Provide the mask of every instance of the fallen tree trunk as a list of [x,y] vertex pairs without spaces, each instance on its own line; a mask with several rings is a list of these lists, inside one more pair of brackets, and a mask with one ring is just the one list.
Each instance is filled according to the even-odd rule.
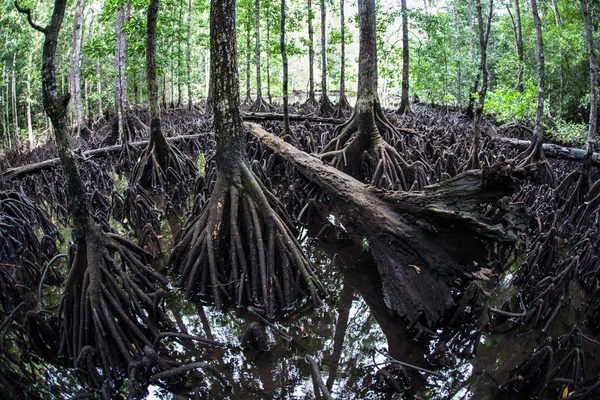
[[[0,177],[9,178],[7,179],[18,178],[24,175],[38,173],[41,171],[60,166],[60,161],[58,157],[51,159],[18,167],[9,168],[0,174]],[[79,153],[85,158],[94,158],[105,157],[107,154],[121,151],[123,145],[113,145],[111,146],[103,147],[82,152]],[[198,138],[204,134],[192,134],[166,138],[167,142],[175,143],[180,141]],[[143,147],[148,145],[149,140],[131,142],[130,145],[137,147]]]
[[512,221],[519,221],[517,213],[506,210],[498,213],[493,220],[485,220],[482,215],[484,206],[514,192],[518,185],[516,175],[526,175],[524,170],[515,170],[511,165],[505,164],[482,170],[468,171],[440,184],[426,187],[422,192],[387,192],[364,184],[294,147],[262,129],[258,124],[246,123],[246,128],[265,145],[291,163],[310,180],[319,185],[332,201],[337,216],[344,224],[360,232],[366,237],[382,278],[385,303],[400,315],[413,319],[422,311],[430,324],[437,322],[452,303],[451,290],[454,278],[477,270],[487,260],[487,245],[490,241],[509,243],[516,240]]
[[[543,143],[542,148],[546,157],[550,158],[574,161],[582,161],[587,151],[584,149],[572,148],[550,143]],[[521,150],[525,150],[531,146],[531,141],[495,136],[492,140],[507,144]],[[596,153],[593,153],[592,158],[592,165],[600,166],[600,154]]]

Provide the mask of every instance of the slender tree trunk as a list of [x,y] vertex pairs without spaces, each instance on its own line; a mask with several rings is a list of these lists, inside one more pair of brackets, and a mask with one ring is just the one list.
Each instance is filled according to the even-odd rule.
[[555,21],[557,26],[562,29],[563,28],[563,24],[562,19],[560,15],[559,10],[557,6],[556,0],[552,0],[552,4],[553,12],[555,17]]
[[345,29],[344,6],[344,0],[340,0],[340,23],[341,45],[340,72],[340,98],[345,97]]
[[401,0],[402,28],[403,58],[401,98],[401,103],[397,111],[398,114],[407,114],[412,115],[412,112],[410,108],[409,97],[409,53],[408,20],[406,2],[406,0]]
[[98,116],[99,118],[103,116],[102,97],[102,78],[101,80],[102,73],[102,69],[100,61],[100,60],[99,56],[97,59],[96,68],[96,87],[98,99],[97,105],[98,107]]
[[267,96],[269,104],[272,104],[271,86],[270,63],[270,27],[271,29],[270,22],[270,12],[268,9],[269,6],[267,4],[267,17],[266,24],[267,22],[266,31],[266,61],[267,83]]
[[345,83],[345,25],[344,4],[344,0],[340,0],[340,21],[341,43],[340,72],[340,90],[339,97],[337,106],[333,115],[336,118],[344,118],[347,112],[353,110],[349,103],[346,96]]
[[246,72],[246,97],[245,102],[248,104],[252,104],[251,91],[251,28],[250,13],[246,11],[247,12],[246,25]]
[[481,168],[479,160],[479,153],[481,133],[481,125],[483,118],[483,112],[488,82],[487,57],[487,47],[491,26],[491,22],[493,15],[493,0],[489,1],[487,20],[485,27],[484,25],[482,13],[481,0],[476,0],[476,7],[477,13],[480,48],[480,64],[479,69],[481,72],[481,87],[479,91],[478,102],[475,108],[474,125],[474,137],[471,149],[471,156],[466,169],[477,169]]
[[316,102],[314,84],[314,59],[315,55],[314,46],[314,34],[313,19],[312,0],[308,0],[308,25],[309,47],[309,89],[308,98],[307,102],[313,106],[317,103]]
[[71,53],[70,58],[70,80],[69,85],[71,97],[71,124],[76,126],[76,130],[75,134],[79,135],[84,124],[82,113],[81,77],[81,53],[83,25],[83,20],[84,0],[77,0],[74,17]]
[[27,122],[28,134],[28,145],[29,151],[33,150],[35,145],[35,141],[33,129],[32,124],[31,101],[32,101],[31,84],[32,55],[30,52],[28,60],[27,76],[26,83],[27,92],[26,109]]
[[117,12],[115,31],[117,42],[115,54],[115,60],[114,64],[116,72],[115,83],[115,108],[117,113],[119,134],[117,140],[119,143],[123,141],[129,142],[131,139],[128,132],[126,119],[128,110],[130,109],[128,97],[126,66],[127,58],[128,36],[123,30],[123,26],[129,18],[129,3],[127,0]]
[[460,31],[459,16],[456,1],[453,4],[453,9],[455,16],[455,28],[456,32],[455,35],[455,39],[457,43],[457,104],[459,108],[462,108],[462,45],[462,39]]
[[288,61],[286,47],[286,33],[285,29],[286,17],[286,0],[281,0],[281,8],[280,31],[280,46],[282,59],[283,77],[282,75],[283,97],[283,105],[284,123],[283,136],[291,134],[290,128],[288,102]]
[[473,15],[473,11],[472,0],[468,0],[468,20],[469,28],[470,50],[470,63],[473,64],[475,59],[475,45],[474,38]]
[[543,119],[545,83],[544,49],[541,22],[538,12],[537,4],[537,0],[530,0],[536,36],[536,48],[538,67],[538,89],[536,106],[535,121],[534,135],[540,149],[543,139],[543,127],[542,123]]
[[187,59],[186,78],[188,101],[188,110],[192,110],[192,101],[191,78],[191,31],[192,9],[192,0],[188,0],[187,28],[187,44],[186,51]]
[[517,59],[517,76],[516,81],[515,88],[519,93],[523,92],[522,78],[523,68],[523,47],[522,36],[521,21],[519,0],[514,0],[515,13],[514,17],[508,4],[506,6],[511,19],[515,40],[515,44]]
[[[177,106],[178,108],[182,106],[183,99],[182,94],[181,81],[182,81],[181,77],[182,67],[182,50],[181,35],[178,35],[177,48],[177,68],[176,72],[177,80],[177,87],[178,97]],[[179,20],[178,29],[182,28],[183,22],[183,4],[181,1],[179,4]]]
[[[8,109],[8,100],[5,94],[5,89],[4,85],[0,85],[0,105],[2,124],[2,133],[5,138],[7,145],[9,141],[8,120],[6,116]],[[2,76],[2,82],[6,82],[5,63],[3,63]]]
[[255,48],[256,77],[257,93],[257,98],[262,97],[261,76],[261,62],[260,58],[261,54],[260,37],[260,0],[255,0],[255,41],[256,39]]
[[321,111],[325,103],[325,108],[327,108],[326,102],[330,102],[328,95],[327,78],[327,40],[326,35],[327,31],[326,18],[326,5],[325,0],[321,0],[321,93],[321,97],[320,101],[321,105]]
[[13,117],[13,122],[14,136],[12,142],[12,148],[18,151],[19,145],[19,132],[20,130],[18,122],[18,106],[17,97],[16,74],[16,51],[13,55],[12,82],[11,80],[12,107]]
[[[56,70],[55,66],[56,52],[60,28],[62,23],[67,0],[55,0],[54,10],[49,23],[45,28],[34,26],[37,30],[44,32],[45,38],[43,48],[42,79],[42,88],[43,106],[52,124],[55,139],[60,159],[66,176],[67,186],[67,197],[69,201],[69,205],[73,218],[75,243],[80,243],[85,240],[85,228],[89,214],[89,204],[87,200],[84,183],[79,173],[75,155],[69,144],[67,121],[67,111],[70,95],[60,93],[56,81]],[[22,12],[26,11],[18,8]]]
[[586,0],[580,0],[585,29],[585,35],[589,54],[590,74],[590,104],[589,127],[587,139],[587,153],[590,158],[594,150],[597,132],[598,104],[598,76],[597,61],[593,38],[593,26],[590,19],[587,2]]

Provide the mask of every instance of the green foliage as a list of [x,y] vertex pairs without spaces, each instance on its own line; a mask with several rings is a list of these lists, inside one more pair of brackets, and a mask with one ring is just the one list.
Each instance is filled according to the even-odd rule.
[[535,114],[537,95],[537,87],[531,80],[524,84],[524,90],[521,94],[513,88],[507,87],[498,87],[494,90],[488,92],[485,105],[485,112],[495,114],[498,120],[505,122],[515,120],[534,120]]
[[580,123],[568,122],[560,118],[555,118],[553,121],[553,127],[549,132],[550,139],[564,144],[568,146],[579,147],[584,147],[587,142],[588,127],[586,123]]

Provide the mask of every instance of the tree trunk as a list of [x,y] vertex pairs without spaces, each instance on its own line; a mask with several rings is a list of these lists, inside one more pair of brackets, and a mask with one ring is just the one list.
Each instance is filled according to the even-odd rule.
[[225,302],[242,306],[251,302],[262,305],[267,316],[271,317],[278,306],[282,308],[291,306],[294,296],[291,291],[291,270],[301,271],[299,284],[309,293],[315,307],[320,304],[320,295],[325,290],[314,274],[314,270],[292,233],[293,229],[281,206],[249,169],[245,135],[242,126],[239,105],[239,83],[237,63],[235,20],[235,0],[211,0],[210,35],[212,90],[217,172],[212,195],[200,214],[185,232],[182,241],[173,249],[168,264],[178,267],[181,273],[178,284],[185,289],[186,298],[210,296],[217,309],[222,308]]
[[585,29],[585,35],[588,49],[590,69],[590,104],[589,127],[587,138],[587,152],[590,157],[594,150],[597,132],[598,97],[598,78],[597,61],[593,38],[593,26],[590,19],[586,0],[580,0]]
[[[8,97],[5,93],[4,83],[3,85],[0,85],[0,105],[2,124],[2,133],[5,138],[7,145],[9,142],[8,119],[7,115],[8,109]],[[2,78],[2,83],[6,82],[6,77],[5,64],[3,61]]]
[[562,29],[563,28],[563,24],[562,19],[560,15],[559,10],[557,6],[556,0],[552,0],[552,4],[553,12],[555,17],[555,21],[557,26]]
[[266,21],[266,61],[267,83],[267,95],[268,103],[272,105],[271,85],[270,62],[270,30],[271,26],[270,21],[270,12],[268,2],[266,12],[267,12]]
[[401,0],[402,26],[402,41],[403,45],[402,58],[402,78],[401,99],[401,103],[397,111],[398,114],[407,114],[412,115],[412,112],[410,108],[409,97],[409,55],[408,18],[407,13],[406,0]]
[[523,59],[523,49],[522,34],[521,21],[519,0],[514,0],[515,13],[514,18],[512,13],[508,4],[506,6],[511,19],[515,40],[515,44],[517,59],[517,76],[516,81],[515,88],[519,93],[523,93],[522,77],[524,60]]
[[519,166],[523,167],[530,164],[539,164],[540,170],[541,181],[546,184],[553,186],[555,181],[554,173],[550,165],[546,159],[542,145],[544,133],[543,120],[543,116],[545,84],[544,50],[541,23],[538,12],[537,5],[537,0],[531,0],[531,5],[534,24],[536,35],[536,45],[538,68],[538,94],[537,94],[535,126],[533,136],[532,145],[524,152],[518,155],[515,159],[520,161]]
[[103,116],[102,97],[102,82],[101,78],[102,74],[102,70],[100,61],[100,57],[97,58],[96,69],[96,87],[98,99],[97,103],[98,111],[98,118],[101,118]]
[[424,191],[414,192],[382,191],[358,181],[292,146],[254,124],[246,123],[248,131],[285,160],[292,163],[306,177],[321,188],[332,200],[336,213],[342,220],[343,224],[361,233],[366,239],[376,262],[383,284],[383,293],[386,304],[400,315],[412,319],[422,311],[429,323],[436,323],[452,303],[451,289],[453,277],[469,270],[473,272],[478,269],[477,264],[487,259],[486,244],[488,240],[502,242],[514,242],[517,238],[512,228],[491,223],[484,218],[482,204],[496,201],[513,192],[517,187],[513,169],[507,165],[500,165],[484,170],[468,171],[440,184],[429,186]]
[[285,32],[286,24],[286,0],[281,0],[281,8],[280,31],[280,46],[282,59],[283,77],[282,75],[283,105],[284,122],[283,135],[284,136],[291,134],[289,118],[288,97],[288,60],[286,48],[286,30]]
[[[180,182],[185,184],[189,183],[188,179],[196,175],[196,168],[194,164],[189,158],[167,142],[161,128],[156,65],[156,41],[159,0],[151,0],[147,12],[146,51],[146,69],[150,115],[150,143],[139,156],[137,162],[134,166],[131,181],[136,185],[155,190],[166,190]],[[168,169],[173,171],[172,181],[169,180]]]
[[455,16],[455,26],[456,34],[455,38],[457,45],[457,104],[459,108],[462,108],[462,37],[460,32],[459,15],[455,0],[453,4],[453,9]]
[[192,0],[188,0],[187,30],[187,42],[186,51],[187,59],[186,78],[188,101],[188,110],[191,111],[192,107],[192,99],[191,76],[191,32],[192,10]]
[[74,17],[71,53],[70,58],[70,80],[69,85],[71,96],[71,121],[72,125],[76,125],[75,135],[80,135],[84,122],[82,114],[81,76],[81,54],[83,23],[83,18],[84,0],[77,0]]
[[246,11],[247,16],[245,24],[246,26],[246,71],[246,98],[244,102],[248,105],[252,105],[251,90],[251,29],[250,12]]
[[346,113],[352,110],[352,108],[349,103],[346,96],[345,85],[345,27],[344,4],[344,0],[340,0],[340,21],[341,43],[340,71],[340,92],[337,106],[335,112],[333,116],[336,118],[341,118],[345,117]]
[[531,0],[532,12],[536,35],[536,47],[538,67],[538,89],[536,105],[534,134],[535,140],[541,144],[543,140],[543,117],[544,103],[545,81],[544,49],[541,22],[538,12],[537,5],[537,0]]
[[314,82],[314,59],[315,55],[314,46],[314,31],[313,22],[314,14],[312,8],[312,0],[308,0],[307,6],[308,14],[308,27],[309,49],[309,91],[308,95],[307,104],[311,107],[313,107],[317,104],[315,95]]
[[475,59],[475,44],[474,39],[473,16],[473,11],[472,0],[468,0],[468,20],[469,28],[470,50],[470,63],[473,64]]
[[488,82],[487,57],[487,47],[491,26],[491,22],[493,15],[493,0],[489,1],[487,20],[485,27],[484,25],[482,13],[481,0],[476,0],[476,7],[478,22],[478,26],[480,46],[480,64],[479,69],[481,72],[481,86],[478,98],[478,103],[475,108],[474,125],[474,135],[469,162],[466,167],[468,169],[477,169],[481,168],[479,157],[479,153],[481,133],[481,124],[483,117],[483,112]]
[[17,52],[13,53],[12,75],[11,86],[12,102],[13,122],[14,136],[9,144],[11,149],[18,151],[19,149],[19,135],[18,112],[17,94],[16,83],[16,58]]
[[[177,80],[177,87],[178,97],[177,106],[178,108],[182,106],[183,99],[182,95],[183,95],[181,86],[182,56],[182,52],[181,35],[178,35],[177,48],[177,68],[176,72]],[[183,24],[183,3],[179,1],[179,17],[178,30]]]
[[321,96],[319,100],[319,114],[326,116],[331,116],[335,110],[331,101],[328,96],[327,79],[327,41],[326,34],[327,30],[326,21],[326,7],[325,0],[321,0]]
[[390,124],[381,107],[377,91],[377,56],[375,0],[358,1],[359,15],[359,61],[357,101],[350,119],[344,124],[337,128],[333,135],[334,137],[325,147],[320,155],[321,159],[332,162],[334,166],[361,181],[369,180],[371,184],[380,188],[391,188],[409,190],[413,185],[417,188],[421,188],[426,180],[420,163],[409,165],[387,141],[399,140],[399,132]]
[[256,98],[253,104],[250,108],[250,111],[257,112],[264,112],[270,110],[269,105],[265,101],[262,95],[261,74],[261,56],[260,33],[260,0],[255,0],[255,37],[256,41],[255,45],[256,79],[256,89],[257,93]]
[[32,101],[31,84],[32,55],[30,52],[28,60],[27,76],[26,83],[27,92],[26,109],[27,122],[28,134],[28,145],[29,151],[32,151],[35,145],[35,139],[32,124],[31,101]]

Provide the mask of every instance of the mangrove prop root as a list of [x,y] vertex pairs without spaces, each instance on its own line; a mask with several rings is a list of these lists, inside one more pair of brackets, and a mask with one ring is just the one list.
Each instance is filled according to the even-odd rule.
[[[152,346],[160,331],[174,329],[174,325],[169,317],[157,306],[166,293],[154,285],[158,282],[166,282],[165,278],[157,274],[145,261],[148,253],[134,244],[113,234],[102,232],[98,226],[88,219],[84,240],[77,245],[73,256],[70,261],[70,270],[61,300],[58,314],[62,319],[59,355],[64,357],[77,369],[79,361],[85,359],[88,365],[87,370],[99,367],[103,377],[92,383],[111,382],[118,382],[127,365],[140,357],[144,346]],[[87,354],[93,349],[95,363]]]
[[234,304],[239,307],[248,304],[264,309],[268,316],[272,316],[276,309],[287,309],[308,290],[308,294],[314,306],[319,306],[325,289],[316,276],[314,269],[304,254],[292,231],[276,210],[282,210],[274,203],[275,199],[245,165],[240,165],[241,188],[227,182],[224,174],[218,173],[211,198],[201,213],[188,227],[181,241],[172,252],[167,264],[180,271],[179,286],[184,288],[187,299],[198,295],[204,298],[211,298],[217,308],[222,308],[226,304]]

